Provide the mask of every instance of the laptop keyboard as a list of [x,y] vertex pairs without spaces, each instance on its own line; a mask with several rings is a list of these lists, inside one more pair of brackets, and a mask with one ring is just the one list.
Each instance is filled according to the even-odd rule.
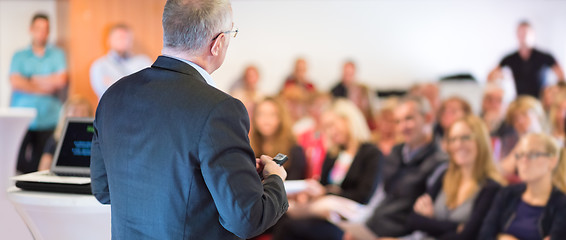
[[54,175],[60,176],[77,177],[90,177],[90,175],[89,174],[73,173],[58,173]]

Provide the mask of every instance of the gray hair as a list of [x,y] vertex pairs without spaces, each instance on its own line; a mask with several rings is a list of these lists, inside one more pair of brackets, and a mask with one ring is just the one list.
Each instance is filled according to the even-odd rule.
[[231,29],[222,29],[231,23],[231,6],[229,0],[168,0],[165,5],[163,15],[162,24],[164,33],[163,38],[164,47],[193,54],[196,54],[204,48],[215,35]]
[[413,102],[417,106],[418,112],[422,115],[426,115],[430,113],[431,113],[432,109],[429,102],[426,98],[419,96],[411,95],[407,95],[402,98],[398,104],[398,106],[399,106],[408,102]]

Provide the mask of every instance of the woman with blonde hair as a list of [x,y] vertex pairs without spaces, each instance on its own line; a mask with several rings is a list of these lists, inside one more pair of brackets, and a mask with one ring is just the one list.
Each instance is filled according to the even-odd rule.
[[566,122],[566,91],[564,95],[556,96],[554,103],[551,106],[549,115],[551,128],[551,132],[552,136],[558,140],[560,146],[564,147],[566,143],[566,126],[565,128]]
[[504,181],[495,166],[492,157],[489,132],[483,120],[471,114],[453,123],[447,130],[445,137],[447,144],[447,150],[450,156],[448,168],[443,178],[436,183],[430,191],[419,198],[414,205],[414,212],[409,218],[408,223],[415,230],[423,232],[427,235],[439,239],[476,239],[483,220],[488,211],[492,201]]
[[320,182],[316,181],[309,181],[307,191],[301,194],[309,197],[308,202],[301,202],[299,196],[296,202],[290,202],[289,214],[296,218],[286,222],[282,228],[277,232],[274,239],[312,239],[312,234],[317,235],[315,239],[327,239],[331,236],[335,236],[335,232],[318,229],[320,223],[326,223],[327,213],[337,211],[333,207],[347,208],[346,206],[338,205],[327,206],[322,213],[314,206],[330,194],[351,200],[345,202],[356,202],[360,204],[367,204],[375,190],[379,181],[380,165],[384,157],[374,144],[370,143],[370,132],[363,115],[353,102],[345,99],[336,99],[323,113],[321,121],[324,134],[328,139],[329,146],[323,166]]
[[516,166],[513,156],[514,148],[521,137],[529,133],[549,133],[549,128],[545,112],[540,101],[531,96],[520,96],[510,104],[507,111],[505,120],[514,130],[500,137],[501,146],[499,159],[501,159],[501,169],[504,176],[512,183],[519,182],[515,172]]
[[[544,109],[540,101],[532,96],[519,96],[509,105],[507,113],[505,118],[507,123],[513,126],[519,135],[523,135],[527,133],[536,132],[548,132],[548,126]],[[525,119],[519,119],[521,118],[527,118]]]
[[351,87],[348,92],[348,99],[352,101],[360,110],[365,118],[370,131],[376,130],[376,123],[374,113],[374,109],[373,105],[376,100],[373,96],[372,91],[365,85],[361,84],[357,84]]
[[332,194],[341,196],[358,202],[364,204],[368,202],[377,184],[379,170],[378,168],[380,163],[383,159],[382,154],[375,145],[370,142],[371,135],[363,115],[353,102],[345,99],[338,99],[324,112],[321,120],[324,134],[327,138],[329,144],[326,157],[323,164],[320,183],[323,188],[317,188],[321,190],[318,195]]
[[293,180],[304,179],[306,175],[306,158],[302,147],[298,146],[292,131],[292,124],[286,109],[284,105],[277,99],[272,97],[267,97],[257,103],[254,109],[252,121],[252,128],[250,136],[250,144],[255,153],[256,157],[263,155],[274,156],[280,153],[288,155],[289,160],[283,165],[287,172],[287,180]]
[[57,144],[61,136],[63,127],[67,118],[72,117],[94,117],[94,110],[89,100],[85,97],[78,95],[74,96],[69,98],[64,104],[60,114],[58,123],[54,131],[52,136],[46,143],[38,168],[39,171],[45,170],[49,170],[51,166],[53,160],[53,156],[55,152]]
[[520,139],[515,150],[514,155],[522,184],[512,185],[502,189],[495,199],[487,217],[484,222],[478,239],[486,240],[495,239],[503,240],[532,239],[563,239],[566,234],[566,190],[566,162],[556,141],[550,135],[538,133],[530,133]]

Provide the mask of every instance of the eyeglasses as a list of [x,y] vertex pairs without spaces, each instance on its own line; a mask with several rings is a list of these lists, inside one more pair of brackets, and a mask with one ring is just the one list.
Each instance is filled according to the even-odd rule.
[[454,143],[459,140],[462,142],[468,142],[472,140],[473,138],[474,137],[470,134],[466,134],[468,135],[457,136],[448,138],[448,143]]
[[235,38],[237,35],[239,31],[238,27],[237,29],[236,27],[234,30],[226,31],[220,33],[215,36],[212,40],[213,41],[217,39],[221,34],[230,34],[231,36],[231,37]]
[[517,161],[521,159],[525,158],[530,161],[537,159],[540,157],[549,157],[554,155],[550,153],[538,152],[532,152],[526,153],[522,152],[520,153],[515,153],[515,158]]

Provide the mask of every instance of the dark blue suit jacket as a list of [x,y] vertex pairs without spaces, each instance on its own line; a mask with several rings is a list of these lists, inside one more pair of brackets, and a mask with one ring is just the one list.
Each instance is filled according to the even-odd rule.
[[208,85],[200,74],[187,63],[161,55],[152,66],[122,79],[109,88],[100,101],[94,122],[95,132],[93,139],[91,158],[91,176],[93,193],[100,202],[112,205],[112,239],[233,239],[254,237],[273,225],[286,210],[288,205],[282,179],[274,174],[262,182],[255,168],[255,157],[248,140],[249,122],[248,115],[242,103],[217,89]]

